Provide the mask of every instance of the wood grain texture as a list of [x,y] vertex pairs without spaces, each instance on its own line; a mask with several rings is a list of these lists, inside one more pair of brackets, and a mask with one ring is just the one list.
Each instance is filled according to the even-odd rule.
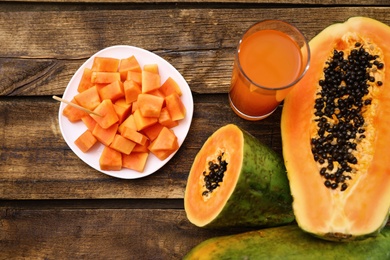
[[[367,0],[363,2],[359,2],[352,0],[207,0],[208,3],[213,3],[222,4],[231,3],[235,4],[239,3],[252,4],[271,4],[275,5],[286,4],[292,5],[295,4],[318,5],[389,5],[389,2],[386,0]],[[35,2],[44,3],[103,3],[107,4],[118,3],[138,3],[136,4],[143,3],[141,4],[150,3],[154,4],[169,3],[186,3],[195,4],[201,2],[198,0],[80,0],[16,0],[2,0],[1,2],[20,2],[37,3]]]
[[194,115],[189,133],[182,147],[171,161],[153,175],[137,180],[122,180],[107,176],[95,170],[84,163],[72,152],[63,139],[58,125],[58,113],[59,103],[51,99],[43,97],[31,98],[0,98],[0,187],[0,199],[23,199],[116,198],[183,198],[187,178],[193,159],[206,139],[218,128],[229,123],[235,123],[255,136],[281,154],[281,142],[279,124],[281,109],[269,118],[260,122],[248,122],[236,116],[229,107],[226,94],[218,95],[194,95]]
[[[75,71],[88,57],[105,47],[121,44],[141,47],[156,53],[172,63],[187,80],[194,93],[227,93],[229,86],[234,51],[241,35],[251,24],[264,19],[280,19],[288,21],[299,27],[309,40],[330,24],[344,21],[350,17],[363,15],[375,18],[390,25],[389,7],[332,7],[294,8],[271,7],[265,8],[261,5],[237,7],[206,8],[197,5],[182,9],[169,5],[153,9],[131,8],[127,9],[120,5],[120,10],[100,5],[97,11],[88,6],[70,6],[61,11],[53,8],[42,11],[37,8],[7,11],[0,10],[0,92],[0,96],[22,96],[61,95]],[[323,12],[330,15],[318,15]]]
[[233,229],[221,231],[208,230],[200,229],[188,222],[183,210],[169,209],[62,209],[5,208],[0,206],[0,259],[7,259],[150,259],[167,259],[171,260],[180,259],[193,247],[205,239],[216,236],[237,233],[238,231]]
[[[352,16],[369,16],[390,25],[390,2],[386,0],[368,0],[364,1],[344,0],[211,0],[205,2],[194,0],[42,0],[8,1],[0,1],[0,259],[181,259],[191,248],[207,238],[246,231],[245,229],[209,230],[200,229],[188,222],[183,207],[183,196],[192,160],[208,137],[221,126],[230,123],[236,124],[282,155],[280,131],[281,106],[266,120],[255,122],[245,121],[234,114],[229,106],[227,97],[235,48],[243,32],[252,24],[263,19],[280,19],[288,21],[299,27],[309,40],[330,24],[344,21]],[[73,74],[95,52],[112,45],[130,45],[140,47],[156,53],[174,65],[188,82],[194,97],[194,115],[189,133],[182,147],[171,161],[154,174],[138,180],[123,180],[107,176],[89,167],[72,152],[63,139],[58,124],[58,102],[51,99],[53,95],[61,96]]]

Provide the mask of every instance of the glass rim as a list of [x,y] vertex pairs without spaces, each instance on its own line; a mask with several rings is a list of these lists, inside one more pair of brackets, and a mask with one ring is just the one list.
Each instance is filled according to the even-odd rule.
[[[310,50],[309,43],[303,33],[295,26],[285,21],[276,19],[267,19],[255,23],[250,26],[242,35],[237,46],[236,50],[235,57],[237,64],[238,67],[240,71],[247,80],[256,87],[266,90],[281,90],[289,88],[296,84],[297,82],[301,80],[306,73],[309,68],[310,64],[311,56]],[[272,88],[261,85],[253,81],[245,72],[241,65],[239,57],[239,53],[241,44],[244,37],[251,29],[257,25],[266,22],[277,22],[282,23],[289,26],[301,35],[307,49],[307,60],[306,65],[298,77],[288,84],[280,87],[274,87]]]

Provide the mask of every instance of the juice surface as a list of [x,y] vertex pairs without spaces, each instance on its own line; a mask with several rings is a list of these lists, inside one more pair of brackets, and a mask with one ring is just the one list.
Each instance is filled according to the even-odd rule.
[[256,32],[243,40],[241,44],[238,56],[242,68],[245,73],[254,83],[272,89],[267,90],[257,87],[247,80],[239,70],[236,62],[233,69],[232,83],[229,96],[235,107],[243,114],[254,117],[269,114],[274,110],[287,94],[289,90],[273,90],[273,88],[279,88],[290,84],[298,77],[302,69],[302,57],[299,46],[288,36],[281,32],[273,30],[265,30]]
[[275,30],[263,30],[254,33],[244,40],[241,44],[239,52],[239,58],[241,66],[246,75],[254,82],[259,85],[270,88],[276,88],[288,85],[298,77],[301,70],[302,62],[301,53],[299,47],[290,37],[283,33]]

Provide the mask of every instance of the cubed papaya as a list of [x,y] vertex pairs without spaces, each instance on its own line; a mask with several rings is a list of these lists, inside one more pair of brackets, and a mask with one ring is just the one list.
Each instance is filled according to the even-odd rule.
[[123,84],[126,103],[130,104],[137,100],[138,95],[142,93],[142,90],[140,85],[133,80],[126,80]]
[[106,129],[102,128],[99,124],[96,124],[94,129],[92,132],[92,133],[96,138],[97,140],[106,146],[109,146],[112,142],[113,141],[118,129],[118,124],[115,124],[110,127]]
[[101,170],[110,171],[118,171],[122,169],[122,154],[114,149],[107,146],[105,146],[103,150],[99,160],[100,168]]
[[165,107],[161,109],[160,115],[158,121],[160,124],[169,128],[172,128],[178,125],[179,125],[179,123],[176,119],[176,121],[172,120],[172,119],[167,108]]
[[94,84],[108,84],[118,80],[121,80],[119,72],[107,72],[93,71],[91,77],[91,82]]
[[137,102],[138,107],[142,116],[145,117],[159,117],[164,102],[164,98],[150,94],[144,93],[142,93],[138,95]]
[[150,144],[149,149],[149,150],[153,151],[162,150],[173,150],[177,145],[176,146],[177,140],[177,136],[175,135],[173,130],[166,128],[168,127],[163,127],[160,132],[156,139]]
[[162,161],[166,159],[173,153],[179,149],[179,146],[177,142],[176,141],[175,147],[171,150],[150,150],[152,154],[153,154],[159,159]]
[[123,121],[123,123],[119,125],[118,132],[121,133],[122,133],[125,127],[131,128],[135,130],[137,130],[137,127],[135,123],[134,116],[135,115],[131,114]]
[[120,60],[115,58],[107,57],[95,57],[93,61],[92,67],[92,71],[103,72],[117,72],[119,66]]
[[131,80],[135,81],[138,85],[142,86],[142,72],[133,71],[129,71],[127,75],[127,79],[125,80]]
[[83,152],[85,153],[89,151],[97,142],[98,141],[89,129],[88,131],[88,129],[80,135],[74,142],[77,147]]
[[84,70],[80,81],[78,87],[77,91],[80,93],[88,89],[93,86],[93,85],[91,81],[92,70],[89,68],[84,68]]
[[91,113],[91,117],[103,128],[106,129],[119,122],[119,119],[113,105],[112,101],[109,99],[105,99],[95,108],[94,112],[100,115],[100,116],[92,114]]
[[90,115],[85,115],[87,116],[82,117],[82,119],[81,119],[87,128],[88,129],[92,132],[94,128],[97,123]]
[[118,105],[113,103],[114,109],[118,117],[118,123],[121,124],[127,119],[130,114],[131,110],[131,107],[126,108]]
[[154,117],[143,117],[139,109],[136,109],[133,114],[134,115],[134,119],[137,129],[137,131],[140,131],[158,122],[158,118]]
[[133,115],[138,108],[137,101],[134,101],[132,104],[132,113]]
[[121,98],[116,101],[115,102],[116,105],[123,107],[130,110],[128,111],[131,111],[131,104],[129,104],[127,103],[125,98],[123,98],[125,97]]
[[148,148],[149,144],[150,146],[150,141],[149,139],[147,140],[145,145],[136,144],[136,145],[133,150],[132,152],[148,152],[148,153],[150,152]]
[[159,71],[158,64],[153,63],[151,64],[145,64],[143,68],[143,70],[147,71],[152,73],[159,74]]
[[182,96],[182,92],[179,86],[175,80],[173,78],[169,77],[168,77],[164,83],[162,84],[160,89],[162,93],[166,96],[168,96],[171,94],[176,92],[179,96]]
[[148,92],[147,94],[149,94],[160,97],[164,99],[163,105],[164,107],[165,101],[165,97],[166,97],[162,92],[160,89],[162,88],[158,88],[158,89]]
[[165,98],[166,106],[168,110],[172,120],[176,121],[184,118],[186,114],[186,109],[180,97],[177,93],[173,93],[171,94]]
[[158,89],[161,85],[161,81],[160,76],[159,74],[144,70],[142,72],[142,93],[147,93],[154,90]]
[[123,83],[119,80],[117,80],[107,85],[99,90],[99,93],[102,100],[106,99],[110,99],[113,103],[114,102],[120,98],[124,97],[124,92]]
[[114,149],[124,154],[130,154],[134,148],[136,144],[136,143],[118,134],[116,134],[112,142],[109,146]]
[[168,157],[173,153],[179,149],[178,139],[172,130],[165,127],[161,130],[161,131],[157,138],[148,146],[149,151],[152,153],[160,160],[164,160]]
[[141,68],[138,61],[134,55],[127,58],[123,59],[120,60],[119,68],[118,70],[121,75],[121,80],[124,81],[127,79],[128,72],[130,71],[141,72]]
[[124,168],[126,168],[140,172],[143,172],[145,168],[145,167],[149,154],[148,152],[133,152],[128,155],[123,154],[122,157],[122,163]]
[[[89,115],[86,112],[74,107],[70,105],[66,105],[62,112],[63,115],[68,118],[69,121],[74,123],[75,122],[81,121],[81,120],[83,117]],[[77,101],[74,98],[70,101],[73,103],[78,105]]]
[[74,96],[74,98],[80,106],[81,106],[89,110],[93,110],[101,103],[101,99],[100,97],[96,86],[94,86]]
[[122,136],[136,143],[141,145],[145,145],[148,139],[146,136],[139,132],[133,129],[128,127],[124,127],[124,128],[121,133]]
[[150,141],[151,141],[155,140],[164,126],[159,123],[157,123],[142,130],[142,133],[147,136]]

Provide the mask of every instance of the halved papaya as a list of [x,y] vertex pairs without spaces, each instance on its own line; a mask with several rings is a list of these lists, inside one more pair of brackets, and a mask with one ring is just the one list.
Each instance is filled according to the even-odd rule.
[[282,225],[293,221],[292,200],[283,162],[279,155],[250,134],[233,124],[229,124],[220,128],[209,137],[200,150],[194,160],[190,171],[185,192],[184,201],[185,211],[190,222],[200,227],[225,227],[242,226],[253,227]]
[[312,53],[310,68],[304,77],[290,92],[284,102],[281,125],[284,158],[294,202],[293,207],[297,222],[302,229],[319,237],[330,240],[345,240],[362,239],[378,233],[387,222],[390,206],[390,154],[387,147],[390,142],[390,134],[387,129],[390,124],[390,70],[385,68],[390,62],[390,27],[373,19],[362,17],[354,17],[343,23],[331,25],[311,40],[309,45]]

